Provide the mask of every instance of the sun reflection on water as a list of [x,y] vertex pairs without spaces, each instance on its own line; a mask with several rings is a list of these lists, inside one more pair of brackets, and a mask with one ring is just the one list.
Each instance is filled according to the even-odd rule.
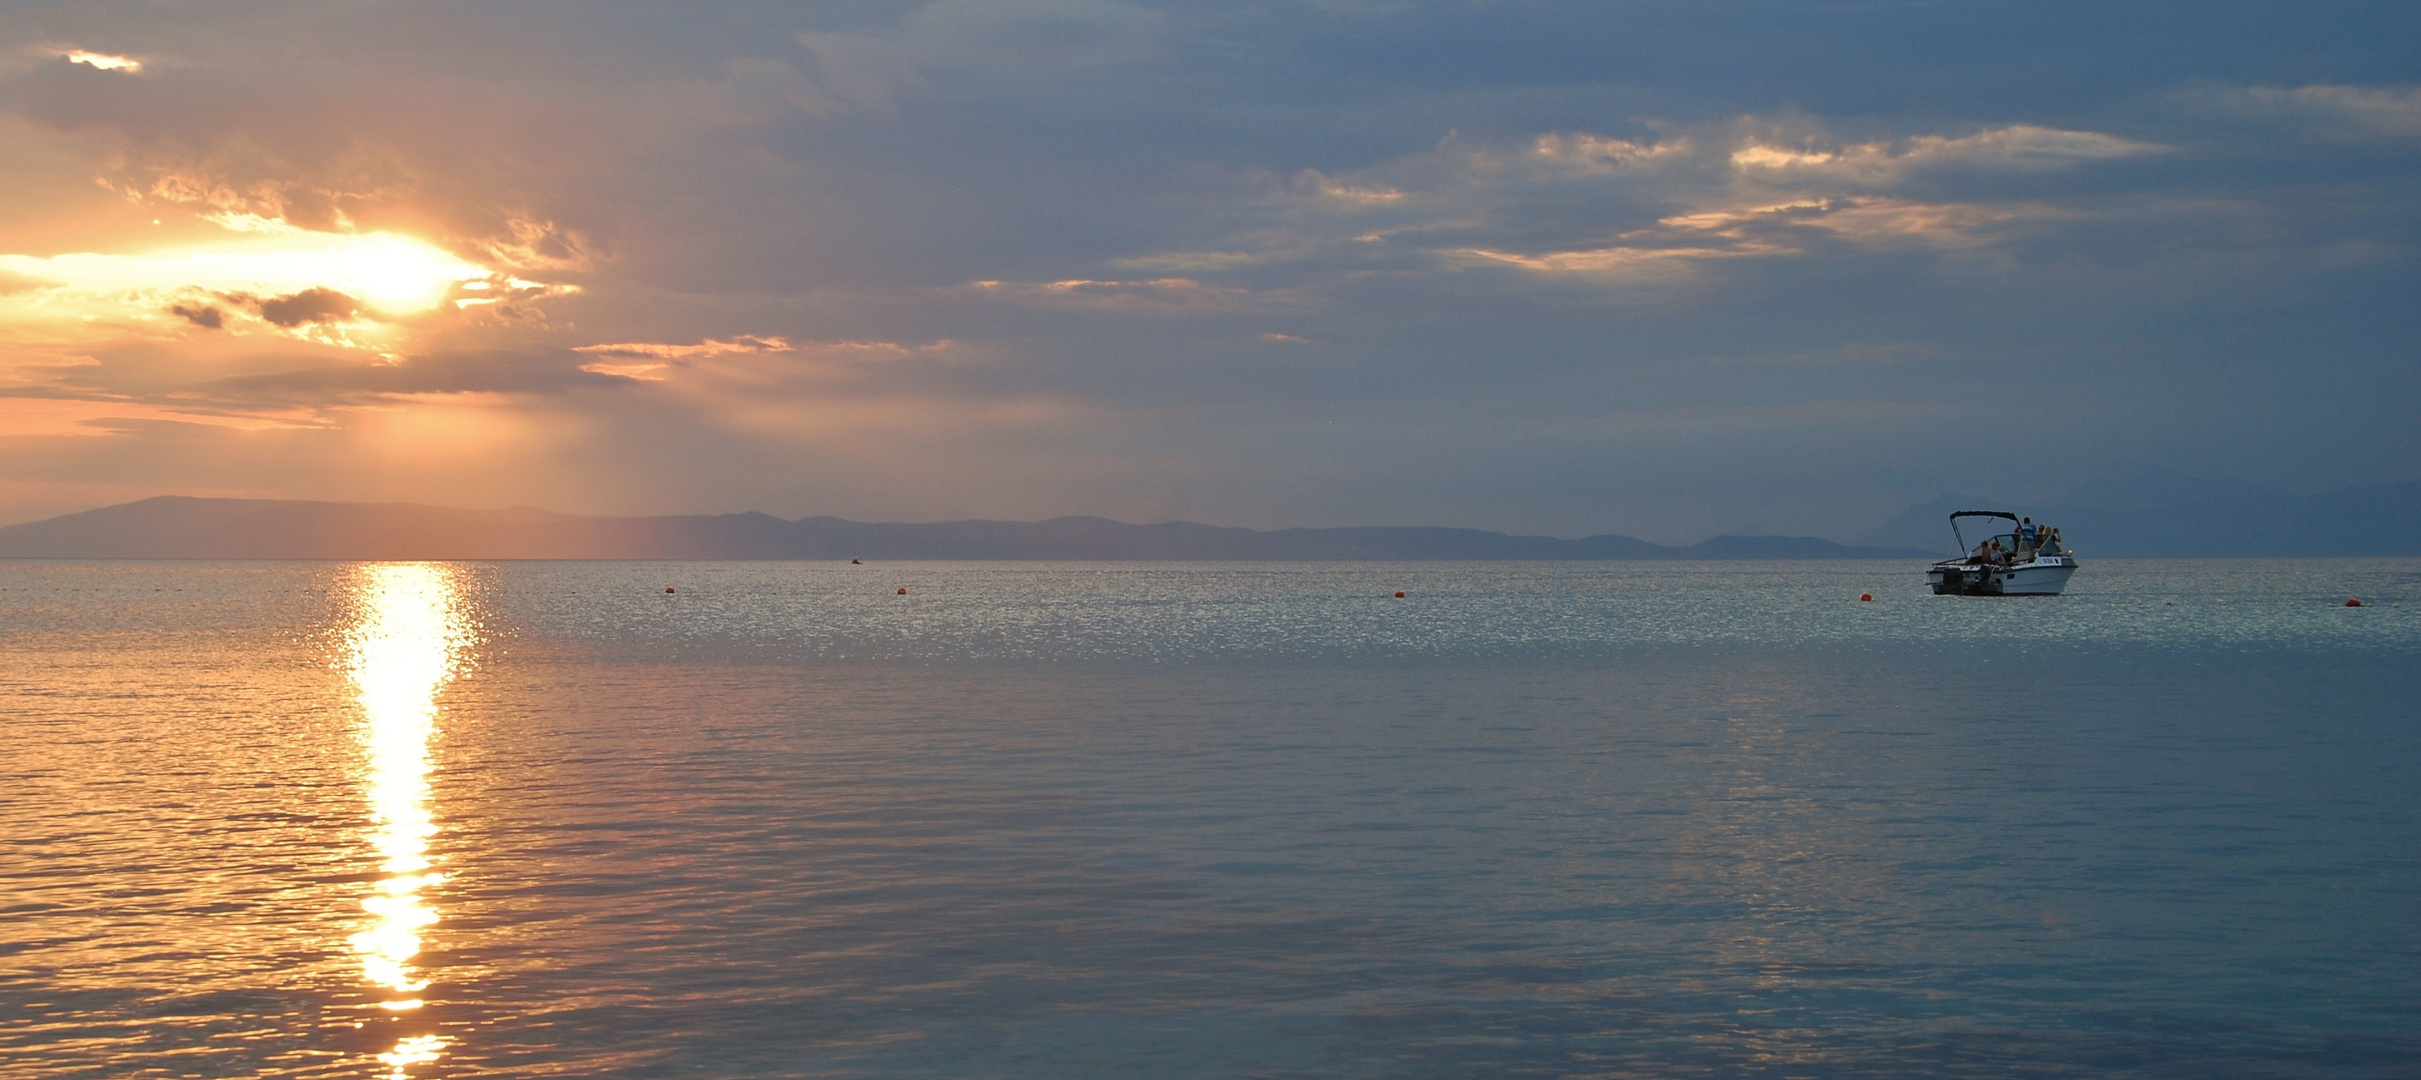
[[[346,662],[364,717],[361,735],[367,755],[371,843],[378,854],[381,877],[361,903],[371,923],[349,939],[367,979],[381,994],[380,1008],[399,1013],[421,1008],[427,983],[412,962],[421,949],[421,932],[439,919],[422,894],[445,879],[432,869],[428,843],[436,831],[430,804],[431,741],[436,732],[437,695],[471,642],[471,625],[462,607],[455,570],[436,564],[381,564],[362,567],[356,587],[360,613],[348,636]],[[409,1066],[434,1062],[448,1041],[442,1036],[422,1034],[402,1037],[392,1051],[378,1056],[396,1078],[405,1077]]]

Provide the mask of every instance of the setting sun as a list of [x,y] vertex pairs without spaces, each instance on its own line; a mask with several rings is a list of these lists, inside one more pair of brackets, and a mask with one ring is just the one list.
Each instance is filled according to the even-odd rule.
[[0,274],[15,284],[0,300],[0,322],[21,326],[48,322],[119,323],[185,319],[214,329],[224,325],[219,310],[251,311],[276,326],[399,318],[435,309],[463,285],[495,278],[495,273],[416,238],[392,233],[341,234],[286,229],[240,233],[203,245],[124,254],[75,253],[50,256],[0,255]]
[[315,283],[357,296],[378,310],[402,315],[427,310],[441,303],[455,285],[488,277],[489,271],[413,238],[386,233],[311,239],[318,242],[304,249],[259,254],[262,277],[278,276],[290,281],[313,279]]

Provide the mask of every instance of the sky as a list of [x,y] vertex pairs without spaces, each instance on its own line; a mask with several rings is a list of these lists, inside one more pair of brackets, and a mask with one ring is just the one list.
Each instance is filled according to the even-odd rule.
[[0,525],[163,494],[385,501],[617,514],[745,511],[903,521],[1091,515],[1260,527],[1425,524],[1685,542],[1726,531],[1846,537],[1944,491],[2036,500],[2149,474],[2247,482],[2295,494],[2421,477],[2421,10],[2395,3],[1119,2],[13,2],[0,9]]

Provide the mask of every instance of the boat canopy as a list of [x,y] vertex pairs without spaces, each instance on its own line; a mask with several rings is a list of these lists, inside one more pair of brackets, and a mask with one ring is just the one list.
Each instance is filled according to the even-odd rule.
[[1961,554],[1966,554],[1969,550],[1959,525],[1961,518],[1997,518],[2006,519],[2015,524],[2021,520],[2017,515],[2006,512],[1992,511],[1962,510],[1950,514],[1950,522]]

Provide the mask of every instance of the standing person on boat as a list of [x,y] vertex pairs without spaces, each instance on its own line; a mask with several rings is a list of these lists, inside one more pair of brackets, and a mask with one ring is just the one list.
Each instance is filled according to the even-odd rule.
[[2029,554],[2038,546],[2039,534],[2037,527],[2031,522],[2031,517],[2023,518],[2016,537],[2018,551],[2022,554]]

